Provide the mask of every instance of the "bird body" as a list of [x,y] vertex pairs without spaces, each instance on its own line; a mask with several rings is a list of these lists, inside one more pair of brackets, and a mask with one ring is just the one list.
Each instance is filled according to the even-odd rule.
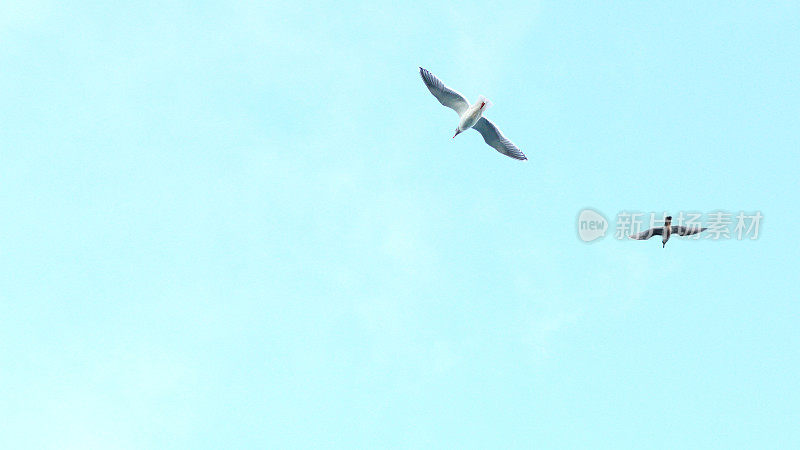
[[671,235],[672,232],[671,227],[671,220],[672,220],[671,216],[667,216],[665,220],[665,224],[663,229],[662,240],[662,248],[664,248],[666,243]]
[[472,105],[461,115],[458,127],[458,133],[465,131],[473,127],[481,117],[484,111],[493,105],[488,99],[481,95],[476,103]]
[[496,126],[482,115],[492,104],[488,99],[481,95],[475,104],[470,105],[466,98],[458,92],[447,87],[441,80],[425,69],[420,67],[420,74],[427,88],[441,104],[454,110],[459,116],[459,123],[453,138],[464,131],[473,128],[481,133],[486,143],[501,153],[518,160],[527,160],[526,156],[509,140],[504,136]]

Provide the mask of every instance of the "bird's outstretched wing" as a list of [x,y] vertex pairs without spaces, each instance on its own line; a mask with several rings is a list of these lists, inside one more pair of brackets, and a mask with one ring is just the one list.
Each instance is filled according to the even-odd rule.
[[475,129],[482,135],[486,143],[501,153],[512,158],[520,160],[527,160],[526,156],[509,140],[505,138],[499,129],[489,120],[482,116],[473,127]]
[[682,236],[693,235],[702,232],[708,228],[679,226],[675,225],[677,226],[672,226],[671,232],[678,235]]
[[633,235],[630,235],[629,238],[639,240],[646,240],[650,238],[655,235],[662,235],[663,231],[663,227],[656,227],[649,229]]
[[420,74],[425,84],[429,90],[437,99],[441,104],[454,110],[461,116],[469,108],[469,104],[465,97],[456,91],[449,88],[440,80],[435,76],[424,68],[420,67]]

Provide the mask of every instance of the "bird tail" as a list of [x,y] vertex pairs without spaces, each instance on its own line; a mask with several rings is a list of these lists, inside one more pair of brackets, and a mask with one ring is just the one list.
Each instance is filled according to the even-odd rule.
[[480,109],[485,110],[492,106],[493,104],[489,99],[482,95],[479,95],[478,100],[479,103],[484,103],[483,107]]

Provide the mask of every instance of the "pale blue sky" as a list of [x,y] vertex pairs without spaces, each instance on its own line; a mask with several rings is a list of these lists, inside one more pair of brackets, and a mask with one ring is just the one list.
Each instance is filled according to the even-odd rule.
[[[456,7],[440,2],[62,2],[39,0],[0,3],[0,204],[5,212],[0,236],[0,448],[786,448],[800,446],[800,319],[797,234],[800,127],[800,5],[796,2],[672,2],[656,5],[639,2],[457,2]],[[587,245],[577,239],[575,219],[584,206],[612,216],[618,211],[762,211],[759,240],[640,242],[606,239]],[[451,140],[457,117],[436,102],[419,79],[417,66],[425,67],[473,100],[482,93],[495,102],[488,114],[529,157],[527,164],[501,156],[471,131]]]

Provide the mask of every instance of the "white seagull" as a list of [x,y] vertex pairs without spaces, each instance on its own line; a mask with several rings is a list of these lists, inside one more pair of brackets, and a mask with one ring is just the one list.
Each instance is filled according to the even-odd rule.
[[630,238],[638,240],[646,240],[655,235],[662,235],[662,248],[664,248],[671,235],[674,234],[681,236],[693,235],[702,232],[708,228],[695,227],[691,228],[684,226],[671,225],[672,216],[667,216],[665,219],[665,223],[663,227],[655,227],[637,234],[629,236]]
[[456,91],[449,88],[440,80],[424,68],[420,67],[420,74],[426,86],[441,104],[455,110],[460,116],[459,124],[455,131],[454,138],[463,131],[473,128],[480,132],[486,143],[504,155],[520,160],[527,160],[526,156],[509,140],[502,135],[501,131],[490,121],[480,115],[493,104],[481,94],[475,104],[470,105],[464,96]]

